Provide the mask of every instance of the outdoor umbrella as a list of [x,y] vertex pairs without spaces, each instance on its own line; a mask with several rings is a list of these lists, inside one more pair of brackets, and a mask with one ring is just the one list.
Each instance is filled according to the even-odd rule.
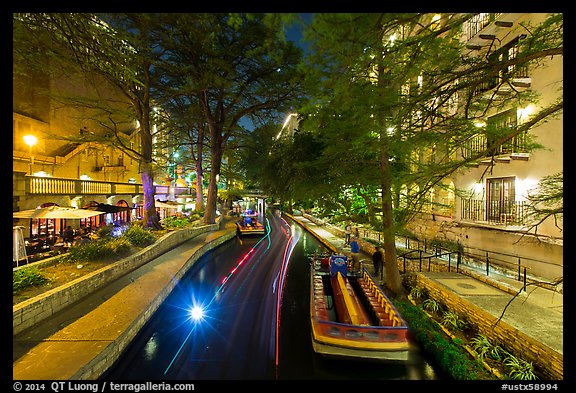
[[159,201],[161,200],[156,200],[155,203],[155,207],[166,208],[170,208],[175,209],[180,205],[181,205],[180,203],[167,201],[168,202]]
[[13,218],[36,219],[83,219],[103,214],[103,212],[84,209],[80,209],[68,207],[52,206],[48,206],[50,207],[33,209],[15,212],[13,214]]
[[131,207],[123,206],[112,205],[103,203],[99,203],[98,205],[92,206],[86,209],[97,212],[104,213],[117,213],[123,211],[128,211],[133,209]]

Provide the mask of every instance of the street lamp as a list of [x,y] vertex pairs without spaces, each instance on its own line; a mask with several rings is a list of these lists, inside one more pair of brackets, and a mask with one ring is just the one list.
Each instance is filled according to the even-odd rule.
[[34,159],[32,155],[32,147],[37,143],[37,139],[38,138],[33,135],[25,135],[23,138],[25,143],[29,146],[30,162],[30,175],[32,175],[32,171],[33,163]]

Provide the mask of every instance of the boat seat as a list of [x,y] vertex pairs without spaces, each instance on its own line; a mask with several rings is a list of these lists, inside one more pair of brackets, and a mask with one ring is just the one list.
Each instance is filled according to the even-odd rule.
[[376,285],[372,284],[372,285],[366,280],[362,278],[358,280],[359,283],[372,307],[373,311],[375,315],[378,320],[380,326],[393,326],[393,322],[390,316],[391,309],[390,305],[386,301],[384,307],[379,300],[382,298],[382,294],[378,292]]

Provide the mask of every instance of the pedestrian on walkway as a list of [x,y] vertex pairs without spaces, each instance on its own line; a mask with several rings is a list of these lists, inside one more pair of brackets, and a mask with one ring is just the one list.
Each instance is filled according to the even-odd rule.
[[348,222],[345,228],[345,245],[349,245],[350,243],[350,239],[352,231],[351,224],[349,223]]
[[382,276],[383,255],[379,247],[377,245],[375,248],[375,252],[373,253],[372,258],[374,266],[375,275],[373,276],[377,279],[383,280],[382,279],[381,274]]
[[350,246],[352,263],[351,266],[351,272],[354,273],[358,273],[360,270],[359,256],[360,248],[357,237],[353,236],[352,238],[351,236]]

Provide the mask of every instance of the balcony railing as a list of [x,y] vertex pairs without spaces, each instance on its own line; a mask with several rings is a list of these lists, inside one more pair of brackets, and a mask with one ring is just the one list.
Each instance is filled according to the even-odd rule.
[[483,200],[474,200],[461,198],[461,219],[475,222],[479,222],[493,224],[516,225],[524,225],[526,214],[526,201],[493,200],[489,201]]
[[489,24],[497,19],[502,13],[479,13],[473,17],[467,22],[466,27],[467,39],[469,40],[473,37],[485,27]]
[[469,158],[480,152],[486,151],[487,152],[486,156],[495,155],[520,153],[524,153],[528,152],[526,141],[526,133],[521,133],[516,135],[509,140],[497,146],[491,146],[485,134],[480,134],[480,133],[471,137],[466,143],[463,148],[463,154],[464,158]]
[[[103,195],[126,194],[135,195],[143,193],[142,184],[132,183],[112,182],[92,180],[85,180],[62,178],[34,176],[25,175],[25,190],[26,194],[39,195]],[[173,191],[174,195],[180,195],[191,194],[191,189],[188,187],[173,187]],[[155,194],[170,194],[170,186],[155,185]]]
[[87,195],[104,194],[108,195],[115,194],[142,194],[142,184],[112,182],[89,180],[85,180],[61,178],[33,176],[25,176],[26,186],[25,190],[27,194],[58,195]]

